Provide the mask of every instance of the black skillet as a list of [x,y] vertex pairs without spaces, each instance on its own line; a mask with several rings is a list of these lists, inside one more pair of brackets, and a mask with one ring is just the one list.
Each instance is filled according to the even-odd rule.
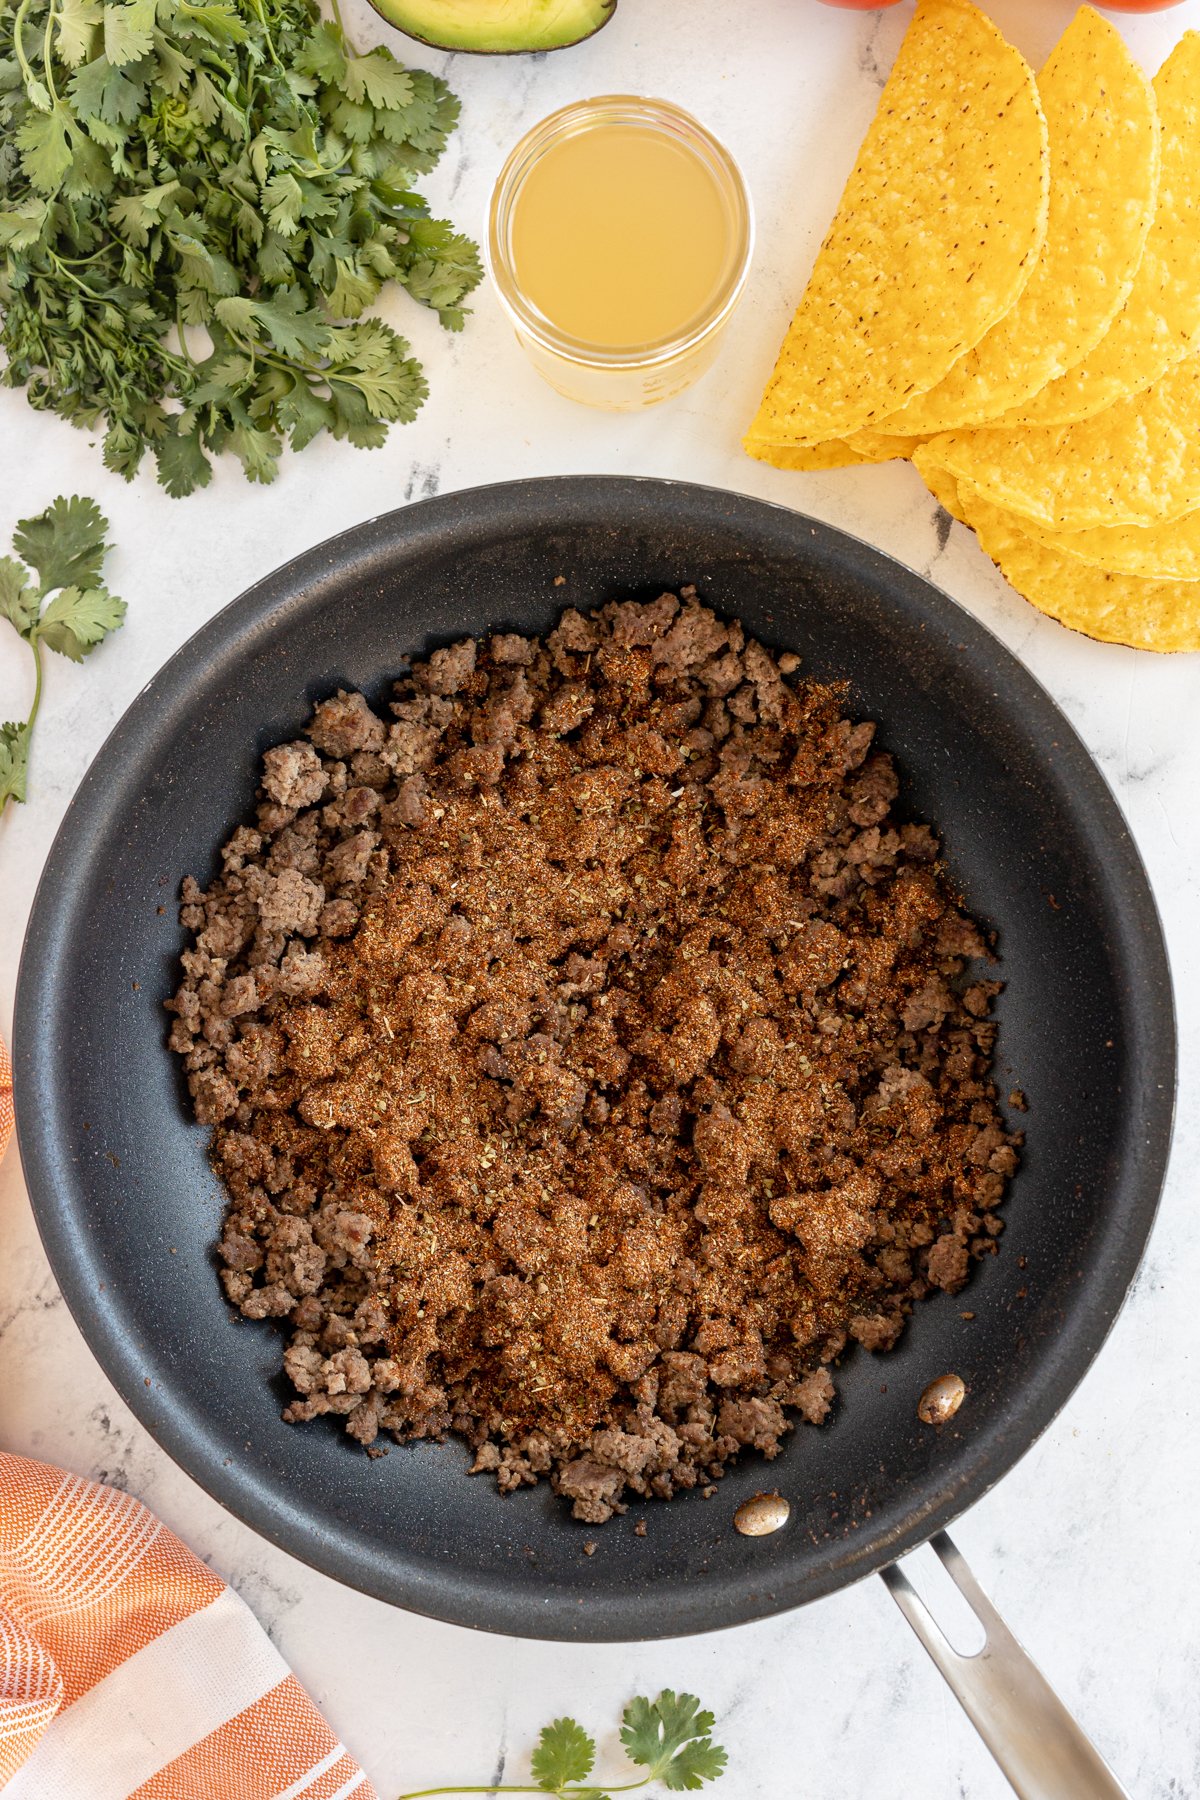
[[[205,1488],[263,1534],[333,1576],[391,1602],[464,1625],[550,1639],[656,1638],[731,1625],[812,1600],[887,1565],[941,1529],[1010,1469],[1055,1415],[1091,1363],[1125,1296],[1153,1221],[1169,1147],[1176,1059],[1170,979],[1159,921],[1139,856],[1115,802],[1075,732],[1036,682],[983,627],[914,573],[826,525],[742,496],[666,481],[579,477],[514,483],[450,495],[381,517],[301,556],[239,598],[189,641],[139,695],[87,773],[53,846],[38,893],[20,972],[15,1036],[18,1122],[25,1169],[44,1242],[68,1303],[106,1372],[149,1431]],[[999,1081],[1027,1094],[1027,1152],[1004,1209],[1003,1252],[976,1273],[968,1297],[930,1301],[886,1360],[855,1354],[839,1374],[837,1416],[821,1431],[800,1426],[770,1469],[749,1457],[707,1502],[695,1495],[646,1508],[648,1535],[634,1536],[635,1513],[604,1527],[597,1555],[580,1554],[585,1532],[543,1486],[502,1501],[486,1481],[464,1479],[468,1453],[458,1442],[401,1449],[373,1462],[334,1429],[282,1425],[278,1336],[229,1313],[211,1266],[222,1202],[165,1046],[163,1010],[182,940],[174,906],[182,874],[211,875],[215,848],[252,805],[261,750],[300,729],[312,701],[344,683],[382,700],[401,658],[468,632],[545,629],[560,610],[688,582],[768,642],[797,650],[815,675],[847,678],[854,712],[873,719],[902,764],[904,807],[936,825],[971,910],[998,930],[1003,963]],[[764,1486],[791,1500],[791,1522],[772,1536],[748,1539],[731,1528],[735,1507]],[[936,1431],[917,1421],[916,1400],[929,1379],[954,1370],[968,1394],[952,1423]],[[1012,1776],[1022,1794],[1104,1793],[1089,1764],[1081,1787]]]

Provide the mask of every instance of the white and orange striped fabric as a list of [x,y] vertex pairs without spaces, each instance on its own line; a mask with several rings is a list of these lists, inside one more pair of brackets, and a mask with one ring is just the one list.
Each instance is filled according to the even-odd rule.
[[14,1120],[13,1091],[11,1066],[7,1047],[0,1038],[0,1157],[1,1159],[13,1130]]
[[[336,1738],[241,1600],[142,1504],[124,1493],[23,1457],[0,1453],[0,1787],[6,1800],[378,1800],[375,1790]],[[0,1156],[11,1128],[11,1078],[7,1054],[0,1041]]]

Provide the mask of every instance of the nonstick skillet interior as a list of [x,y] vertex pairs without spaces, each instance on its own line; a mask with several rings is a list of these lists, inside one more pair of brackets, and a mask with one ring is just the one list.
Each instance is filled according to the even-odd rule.
[[[831,527],[741,496],[670,482],[582,477],[508,484],[444,497],[385,516],[304,555],[242,596],[184,646],[135,702],[89,770],[50,853],[20,971],[16,1030],[18,1123],[29,1187],[55,1274],[98,1359],[147,1428],[207,1489],[265,1535],[338,1578],[417,1611],[493,1630],[560,1638],[653,1638],[728,1625],[811,1599],[879,1567],[953,1518],[1014,1463],[1069,1395],[1096,1352],[1132,1278],[1153,1218],[1167,1155],[1174,1084],[1174,1033],[1168,970],[1156,911],[1134,845],[1101,777],[1061,712],[1000,644],[926,581]],[[637,1507],[597,1532],[577,1525],[544,1486],[502,1501],[488,1482],[464,1478],[469,1455],[458,1442],[398,1449],[373,1462],[332,1426],[284,1427],[277,1333],[231,1316],[211,1266],[222,1202],[166,1046],[163,1010],[181,943],[174,905],[181,875],[211,876],[215,849],[252,803],[261,750],[298,730],[312,701],[342,683],[382,700],[400,658],[469,632],[544,629],[561,609],[688,582],[767,641],[799,650],[809,671],[848,680],[853,711],[880,721],[880,741],[900,758],[905,807],[936,826],[970,908],[1001,933],[1000,1082],[1028,1095],[1026,1159],[1007,1199],[1002,1253],[979,1268],[968,1294],[928,1302],[891,1356],[853,1355],[838,1376],[839,1410],[822,1431],[800,1425],[773,1465],[748,1457],[706,1502],[698,1495]],[[742,1539],[730,1527],[739,1500],[776,1485],[793,1501],[790,1526],[769,1539]],[[927,1380],[953,1369],[969,1392],[954,1424],[937,1433],[917,1422],[916,1399]]]

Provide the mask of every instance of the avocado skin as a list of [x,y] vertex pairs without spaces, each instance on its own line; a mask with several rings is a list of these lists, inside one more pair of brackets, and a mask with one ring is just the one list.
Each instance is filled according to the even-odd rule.
[[542,36],[533,18],[526,27],[513,23],[511,0],[460,0],[454,11],[476,11],[479,23],[470,26],[446,25],[444,20],[445,0],[369,0],[373,7],[385,21],[415,40],[432,48],[478,54],[526,54],[570,47],[594,35],[608,23],[616,11],[618,0],[572,0],[562,9],[567,21],[549,38]]

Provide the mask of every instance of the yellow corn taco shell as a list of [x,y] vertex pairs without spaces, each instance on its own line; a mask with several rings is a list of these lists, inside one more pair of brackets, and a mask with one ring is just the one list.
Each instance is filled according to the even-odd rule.
[[747,449],[771,443],[819,444],[879,421],[934,384],[1009,311],[1027,283],[1046,235],[1049,178],[1046,126],[1032,73],[1020,54],[969,0],[920,0],[748,436]]
[[1108,571],[1154,580],[1200,580],[1200,508],[1158,525],[1103,527],[1088,530],[1053,533],[1031,521],[1022,522],[1027,534],[1057,553],[1070,556]]
[[1088,418],[1154,384],[1171,366],[1200,346],[1200,32],[1187,32],[1158,73],[1153,83],[1161,127],[1161,164],[1156,211],[1135,282],[1124,307],[1091,353],[1027,402],[1002,416],[1004,424],[1044,425],[1068,423]]
[[1023,521],[985,501],[932,462],[921,470],[937,500],[954,516],[974,530],[982,548],[1017,592],[1048,616],[1095,639],[1160,652],[1200,651],[1200,581],[1156,580],[1109,572],[1062,553],[1026,534]]
[[1045,245],[1025,289],[1011,309],[938,383],[884,423],[899,433],[928,433],[983,424],[1025,401],[1093,351],[1126,302],[1141,263],[1147,235],[1154,218],[1159,175],[1159,124],[1153,88],[1129,53],[1119,32],[1088,6],[1079,11],[1037,79],[1048,128],[1050,167],[1049,216]]
[[809,445],[774,444],[747,437],[746,447],[750,455],[779,469],[811,472],[909,458],[923,439],[915,437],[886,436],[864,431],[845,439],[835,438]]
[[1200,356],[1200,352],[1171,368],[1152,388],[1091,418],[1067,426],[1036,428],[1017,433],[1001,427],[933,437],[913,454],[924,475],[926,463],[941,466],[995,505],[1056,531],[1154,523],[1175,519],[1200,505]]

